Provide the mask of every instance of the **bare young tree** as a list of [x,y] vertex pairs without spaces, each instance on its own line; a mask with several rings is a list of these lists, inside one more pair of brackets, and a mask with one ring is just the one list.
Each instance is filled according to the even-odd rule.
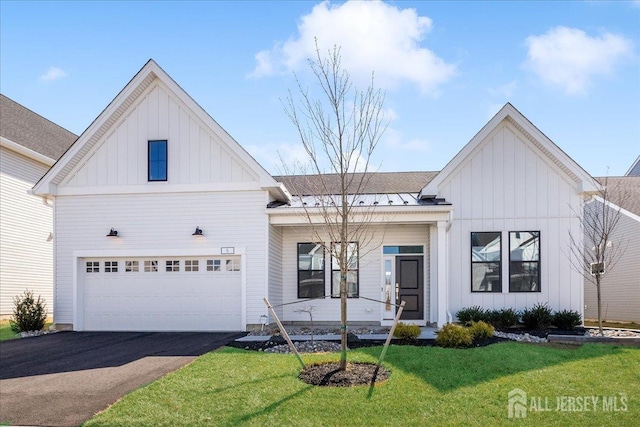
[[574,269],[583,275],[586,281],[596,286],[597,294],[597,309],[599,333],[603,336],[601,300],[602,281],[605,275],[613,269],[626,250],[626,245],[624,241],[613,242],[614,234],[618,226],[621,215],[620,207],[611,202],[611,191],[607,185],[609,180],[605,179],[602,190],[596,195],[592,196],[590,200],[583,203],[580,225],[581,236],[576,236],[569,232],[570,242],[569,246],[570,252],[569,258]]
[[384,95],[380,90],[373,87],[373,73],[370,85],[362,91],[354,87],[349,74],[341,65],[341,50],[336,45],[323,56],[316,39],[316,58],[308,61],[319,88],[319,97],[314,98],[296,76],[299,95],[294,97],[290,90],[285,107],[286,113],[295,126],[307,157],[307,163],[298,162],[294,165],[282,164],[286,175],[301,175],[286,185],[295,196],[310,227],[314,242],[331,255],[339,270],[339,285],[342,353],[340,364],[341,371],[347,368],[347,298],[353,296],[353,289],[349,289],[349,271],[363,254],[361,250],[371,242],[373,235],[370,225],[376,205],[366,203],[358,197],[365,189],[370,178],[370,163],[371,157],[386,127],[383,109]]

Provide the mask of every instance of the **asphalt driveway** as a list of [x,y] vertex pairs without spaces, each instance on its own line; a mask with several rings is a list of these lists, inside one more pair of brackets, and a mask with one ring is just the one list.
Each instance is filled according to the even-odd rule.
[[242,335],[241,333],[155,333],[133,332],[62,332],[45,336],[0,342],[0,424],[26,425],[67,426],[79,425],[129,392],[185,365],[204,353],[211,351]]

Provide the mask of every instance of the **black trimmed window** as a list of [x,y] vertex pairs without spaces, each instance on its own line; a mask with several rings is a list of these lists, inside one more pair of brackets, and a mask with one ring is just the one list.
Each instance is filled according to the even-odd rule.
[[[357,298],[359,295],[359,246],[357,242],[352,242],[347,245],[347,298]],[[338,259],[340,257],[342,249],[338,243],[333,243],[332,271],[331,284],[332,291],[330,295],[334,298],[340,298],[340,269]]]
[[322,244],[310,243],[297,243],[298,263],[298,298],[310,298],[323,297],[325,294],[325,273],[324,250]]
[[167,166],[168,162],[167,149],[167,140],[156,140],[152,141],[148,141],[148,181],[167,181]]
[[86,264],[86,272],[89,273],[99,273],[100,271],[100,265],[99,261],[87,261]]
[[509,292],[540,292],[540,231],[513,231],[509,233]]
[[471,292],[502,292],[501,269],[501,232],[471,232]]

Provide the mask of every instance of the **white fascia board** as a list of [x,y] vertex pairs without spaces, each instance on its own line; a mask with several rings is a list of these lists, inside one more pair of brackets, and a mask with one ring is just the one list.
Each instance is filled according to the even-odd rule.
[[143,67],[116,96],[89,126],[40,180],[33,188],[34,194],[43,195],[47,194],[56,195],[55,193],[48,192],[49,185],[52,181],[76,155],[98,130],[102,127],[105,122],[109,120],[122,104],[153,71],[154,66],[159,69],[153,60],[149,60]]
[[10,150],[50,167],[55,163],[55,160],[48,157],[37,152],[12,141],[4,137],[0,137],[0,146],[4,147]]
[[604,204],[608,207],[615,210],[619,210],[621,213],[638,222],[640,222],[640,216],[633,213],[609,201],[605,201],[602,197],[598,196],[594,196],[592,199]]
[[263,183],[261,188],[266,191],[267,191],[276,199],[280,201],[287,202],[287,203],[292,200],[292,196],[283,183],[276,182],[276,185],[272,185],[272,183]]
[[510,118],[527,133],[548,151],[550,155],[554,157],[578,178],[577,185],[579,193],[591,193],[599,191],[601,188],[592,176],[589,174],[514,107],[510,103],[506,103],[502,108],[460,151],[440,172],[435,178],[420,191],[419,198],[423,195],[437,195],[439,190],[439,185],[464,162],[467,158],[486,137],[506,118]]

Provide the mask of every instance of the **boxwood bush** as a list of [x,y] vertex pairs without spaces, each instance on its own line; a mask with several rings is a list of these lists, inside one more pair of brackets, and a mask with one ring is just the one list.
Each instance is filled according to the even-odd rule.
[[438,346],[453,348],[463,348],[471,346],[473,339],[473,337],[470,329],[453,323],[448,323],[443,326],[441,330],[437,332],[437,336],[435,341]]
[[493,337],[495,330],[493,326],[483,321],[476,322],[472,322],[468,329],[469,329],[474,339],[487,339]]
[[400,321],[396,326],[394,333],[394,337],[407,340],[416,340],[420,336],[421,330],[418,325],[410,324],[406,324]]

